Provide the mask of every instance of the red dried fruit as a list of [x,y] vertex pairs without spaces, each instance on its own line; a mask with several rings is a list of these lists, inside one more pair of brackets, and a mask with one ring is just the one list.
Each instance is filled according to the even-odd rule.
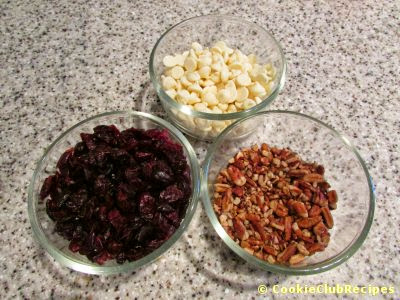
[[172,140],[167,130],[152,129],[146,130],[131,128],[120,132],[115,126],[98,125],[93,134],[81,133],[82,141],[63,153],[57,163],[57,172],[45,179],[39,195],[42,200],[46,198],[46,212],[55,223],[55,231],[70,241],[69,250],[85,255],[92,261],[101,264],[114,257],[118,263],[139,259],[164,243],[175,231],[184,216],[191,193],[191,183],[190,170],[181,146]]

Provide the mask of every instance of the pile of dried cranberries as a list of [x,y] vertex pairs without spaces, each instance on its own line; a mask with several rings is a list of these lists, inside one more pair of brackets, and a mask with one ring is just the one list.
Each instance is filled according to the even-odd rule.
[[167,130],[152,129],[146,130],[131,128],[120,132],[115,126],[100,125],[94,128],[94,134],[81,133],[82,141],[76,144],[74,148],[69,149],[60,157],[55,174],[46,178],[40,193],[41,200],[46,199],[46,209],[49,216],[55,223],[55,231],[69,241],[69,249],[86,256],[92,261],[101,264],[110,259],[115,259],[119,263],[136,260],[146,255],[164,243],[178,228],[184,216],[191,193],[191,184],[190,171],[182,147],[171,139]]

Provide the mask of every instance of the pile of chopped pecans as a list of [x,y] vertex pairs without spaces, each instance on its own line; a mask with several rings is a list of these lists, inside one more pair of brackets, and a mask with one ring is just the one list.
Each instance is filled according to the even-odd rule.
[[336,209],[337,195],[335,190],[329,190],[330,186],[324,179],[324,167],[315,163],[303,162],[298,155],[289,149],[279,149],[263,143],[260,148],[256,145],[242,150],[229,160],[229,165],[219,173],[214,190],[214,200],[213,207],[219,218],[221,224],[230,237],[249,253],[272,264],[277,263],[294,265],[303,261],[306,257],[326,248],[330,239],[329,229],[334,225],[330,210]]

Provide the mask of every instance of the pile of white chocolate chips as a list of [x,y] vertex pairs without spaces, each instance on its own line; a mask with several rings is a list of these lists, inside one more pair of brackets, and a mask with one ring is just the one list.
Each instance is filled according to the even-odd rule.
[[259,103],[271,93],[276,71],[272,64],[259,65],[255,54],[245,55],[239,49],[234,50],[228,47],[223,41],[218,41],[212,48],[204,48],[197,42],[192,43],[190,50],[173,56],[168,55],[164,57],[163,63],[166,67],[161,79],[163,88],[170,97],[180,103],[188,106],[197,111],[217,114],[238,112],[252,107]]

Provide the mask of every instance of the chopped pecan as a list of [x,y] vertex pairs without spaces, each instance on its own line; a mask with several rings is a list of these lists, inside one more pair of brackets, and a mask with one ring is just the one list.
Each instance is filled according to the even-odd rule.
[[332,228],[334,224],[333,222],[333,218],[330,211],[328,207],[322,207],[321,209],[323,217],[328,228]]
[[292,265],[298,264],[298,263],[302,262],[305,258],[306,257],[302,254],[296,254],[292,256],[291,256],[289,260],[289,264]]
[[303,178],[304,181],[309,182],[315,182],[320,183],[324,182],[324,178],[323,175],[316,173],[309,173],[311,174],[306,174]]
[[301,228],[310,228],[314,226],[314,225],[318,223],[322,220],[321,216],[316,216],[314,217],[304,218],[297,221],[298,226]]
[[325,248],[322,244],[316,243],[308,243],[310,244],[306,244],[306,247],[310,254],[312,254],[316,252],[320,252],[324,250]]
[[271,246],[264,245],[263,247],[264,251],[268,253],[269,254],[274,255],[272,256],[277,256],[278,254],[277,250]]
[[228,173],[232,181],[238,186],[243,186],[246,182],[246,178],[238,168],[232,165],[230,165],[227,170]]
[[244,195],[244,191],[243,187],[237,186],[236,186],[232,188],[232,193],[239,197],[242,197]]
[[327,193],[329,206],[332,209],[336,209],[336,205],[338,198],[337,199],[337,194],[335,190],[332,190]]
[[214,185],[214,190],[217,192],[225,192],[226,190],[231,188],[232,187],[228,184],[217,183],[215,184]]
[[297,201],[293,201],[292,204],[292,206],[298,215],[303,218],[308,218],[308,213],[306,208],[303,202]]
[[235,233],[236,237],[240,240],[242,240],[243,239],[245,235],[246,229],[244,225],[240,219],[236,217],[236,218],[233,219],[233,226]]
[[310,253],[307,249],[304,244],[300,243],[299,243],[295,246],[297,246],[298,251],[302,254],[306,256],[310,255]]
[[231,189],[227,189],[225,192],[221,202],[222,202],[222,208],[223,212],[227,212],[231,210],[233,204],[232,201],[232,191]]
[[304,169],[293,169],[288,171],[288,175],[294,177],[300,177],[300,178],[304,176],[310,172]]
[[308,212],[309,217],[313,217],[317,216],[321,214],[321,208],[317,205],[313,205],[309,211]]
[[296,249],[297,249],[295,244],[290,244],[286,249],[277,256],[277,261],[283,263],[281,262],[286,262],[296,253]]
[[278,203],[275,211],[276,215],[281,216],[279,217],[284,217],[288,215],[288,209],[283,205],[279,203]]
[[292,225],[292,217],[286,215],[284,223],[285,240],[285,241],[289,241],[291,237]]

